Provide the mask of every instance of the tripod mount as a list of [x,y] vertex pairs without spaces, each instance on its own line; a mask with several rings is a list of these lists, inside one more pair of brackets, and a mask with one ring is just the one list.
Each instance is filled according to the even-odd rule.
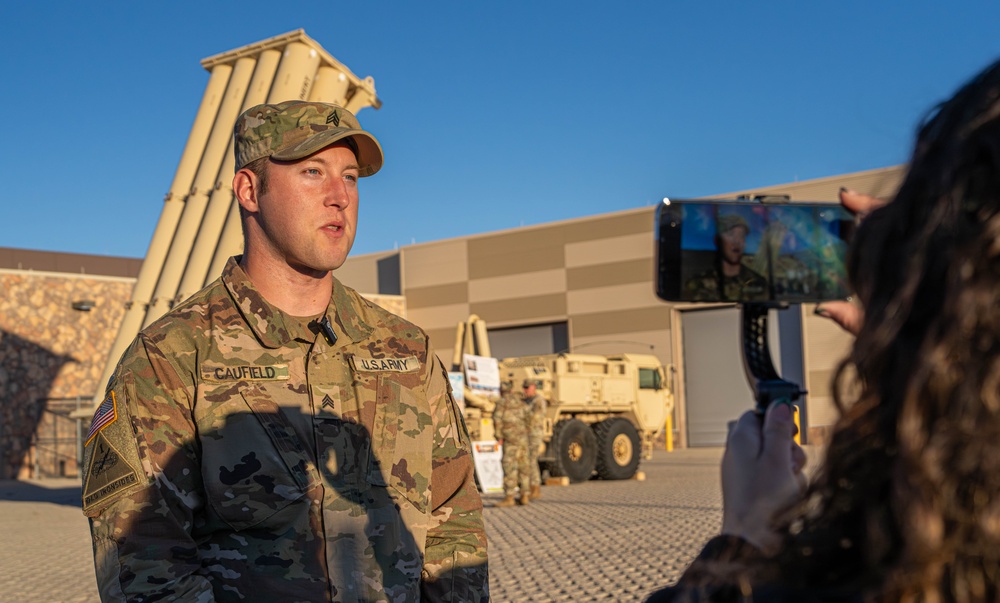
[[763,414],[771,403],[781,400],[793,402],[807,392],[801,389],[799,385],[781,378],[774,367],[768,341],[767,322],[769,308],[787,309],[788,303],[755,303],[741,304],[743,362],[748,382],[755,396],[757,413]]

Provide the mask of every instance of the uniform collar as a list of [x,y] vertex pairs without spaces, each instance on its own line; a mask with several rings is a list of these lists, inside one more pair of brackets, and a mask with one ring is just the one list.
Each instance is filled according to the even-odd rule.
[[[254,286],[245,272],[239,265],[240,255],[228,259],[221,278],[245,321],[264,347],[272,349],[288,345],[300,329],[294,318],[267,302]],[[366,338],[374,330],[362,317],[355,297],[351,295],[350,290],[334,278],[332,295],[327,309],[327,315],[353,343]]]
[[[357,294],[345,286],[334,276],[331,299],[327,312],[327,316],[342,329],[352,342],[359,342],[367,338],[375,328],[365,321],[360,307]],[[341,311],[337,312],[339,307]]]

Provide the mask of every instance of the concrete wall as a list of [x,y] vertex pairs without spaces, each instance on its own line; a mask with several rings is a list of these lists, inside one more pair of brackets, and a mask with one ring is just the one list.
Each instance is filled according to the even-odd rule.
[[[104,360],[113,342],[135,279],[126,277],[108,277],[48,272],[0,269],[0,425],[0,479],[22,478],[44,476],[76,474],[76,422],[65,417],[79,403],[86,407],[95,393],[105,387],[99,381]],[[90,311],[74,310],[73,302],[93,302]],[[77,266],[70,254],[61,254],[64,265]]]

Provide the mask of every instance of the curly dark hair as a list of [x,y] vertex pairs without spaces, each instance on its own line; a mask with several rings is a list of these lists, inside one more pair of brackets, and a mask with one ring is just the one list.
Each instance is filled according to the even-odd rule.
[[852,282],[865,311],[865,321],[849,356],[839,367],[834,384],[836,403],[841,412],[824,460],[803,501],[780,517],[787,536],[776,565],[783,581],[833,591],[863,593],[865,601],[1000,601],[1000,60],[976,76],[930,115],[919,130],[907,174],[892,202],[873,212],[859,227],[848,263]]

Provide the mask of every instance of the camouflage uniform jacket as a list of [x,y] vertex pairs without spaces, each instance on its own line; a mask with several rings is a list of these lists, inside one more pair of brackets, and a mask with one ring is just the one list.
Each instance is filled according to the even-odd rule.
[[543,438],[544,434],[544,422],[547,405],[546,399],[541,394],[536,394],[531,399],[526,401],[530,410],[529,425],[529,439],[533,448],[537,449]]
[[764,277],[745,265],[741,265],[739,274],[735,276],[723,276],[720,284],[720,274],[717,268],[707,270],[693,277],[685,283],[684,300],[692,301],[762,301],[767,299],[768,293],[767,281]]
[[429,348],[424,331],[372,304],[335,280],[327,314],[337,339],[332,345],[294,318],[269,305],[253,287],[234,258],[229,260],[222,277],[141,332],[120,361],[85,442],[84,511],[91,519],[97,577],[104,601],[488,601],[488,576],[482,504],[474,483],[469,437],[453,399],[445,370]]
[[530,423],[530,406],[526,404],[521,396],[513,394],[506,394],[498,402],[494,412],[494,429],[496,438],[504,440],[504,447],[528,446]]

